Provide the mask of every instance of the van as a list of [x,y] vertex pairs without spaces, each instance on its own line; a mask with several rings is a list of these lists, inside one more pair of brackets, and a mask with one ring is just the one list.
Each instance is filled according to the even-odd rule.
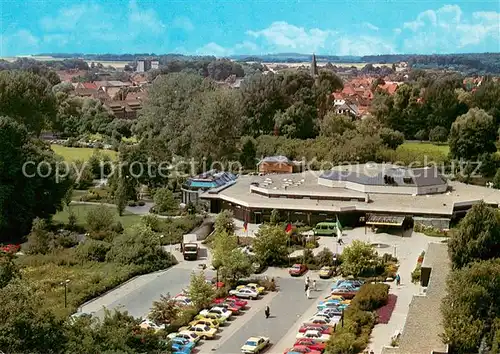
[[313,229],[314,235],[319,236],[337,236],[337,230],[336,223],[334,222],[319,222]]

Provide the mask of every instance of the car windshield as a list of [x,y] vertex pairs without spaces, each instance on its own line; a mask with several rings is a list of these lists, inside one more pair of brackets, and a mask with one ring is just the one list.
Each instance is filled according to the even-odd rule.
[[300,265],[293,265],[292,268],[295,269],[300,269]]
[[257,342],[255,341],[247,341],[245,344],[245,345],[253,347],[257,346]]

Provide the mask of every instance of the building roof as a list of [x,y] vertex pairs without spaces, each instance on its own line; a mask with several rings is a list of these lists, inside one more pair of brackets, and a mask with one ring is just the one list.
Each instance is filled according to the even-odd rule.
[[97,86],[94,82],[86,82],[82,83],[82,84],[85,89],[93,89],[97,90],[98,87]]
[[436,168],[419,168],[411,169],[389,164],[364,164],[362,165],[352,165],[340,166],[324,173],[320,175],[320,178],[337,181],[342,181],[356,183],[366,185],[376,185],[383,186],[388,185],[421,187],[425,186],[440,185],[447,182]]
[[188,187],[197,188],[217,188],[236,180],[238,176],[228,172],[222,172],[215,170],[211,170],[206,172],[190,178],[187,181],[185,185]]
[[262,164],[263,163],[275,163],[291,165],[293,164],[293,162],[285,156],[281,155],[277,155],[279,156],[273,156],[265,157],[259,161],[258,165]]
[[399,341],[399,347],[386,352],[402,354],[430,354],[434,352],[445,353],[448,351],[447,346],[443,342],[440,335],[443,333],[442,318],[440,308],[441,302],[446,293],[446,279],[450,271],[450,261],[448,255],[448,248],[446,243],[429,243],[422,267],[431,267],[430,280],[425,295],[415,295],[410,304],[408,313],[403,331]]

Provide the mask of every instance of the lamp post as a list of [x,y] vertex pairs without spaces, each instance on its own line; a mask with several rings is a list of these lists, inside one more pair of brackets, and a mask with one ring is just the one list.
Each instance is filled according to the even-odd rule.
[[64,307],[67,308],[67,288],[68,284],[70,281],[71,280],[67,279],[63,282],[61,282],[61,285],[64,285]]

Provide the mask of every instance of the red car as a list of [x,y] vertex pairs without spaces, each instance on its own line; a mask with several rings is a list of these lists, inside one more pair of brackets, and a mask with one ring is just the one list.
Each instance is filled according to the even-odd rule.
[[241,308],[242,307],[237,305],[233,302],[230,301],[227,301],[217,304],[217,306],[223,307],[231,311],[236,314],[240,312]]
[[20,248],[21,248],[20,245],[8,244],[9,245],[4,245],[0,246],[0,251],[7,253],[15,254],[15,253],[19,252]]
[[316,330],[321,331],[322,335],[323,334],[331,335],[333,331],[332,328],[332,327],[319,324],[308,324],[300,327],[299,332],[302,333],[303,333],[309,330]]
[[289,274],[292,276],[300,276],[304,274],[307,270],[307,266],[303,264],[294,264],[289,270]]
[[317,342],[312,339],[304,338],[300,339],[299,339],[295,342],[294,346],[305,346],[312,350],[323,352],[326,348],[326,343]]
[[321,354],[321,352],[309,348],[309,347],[302,345],[296,345],[292,348],[286,349],[284,353],[285,354],[298,353],[317,354]]
[[218,304],[226,302],[231,302],[238,306],[242,308],[245,308],[248,304],[248,302],[240,299],[235,296],[229,296],[225,298],[218,298],[214,300],[214,303]]

